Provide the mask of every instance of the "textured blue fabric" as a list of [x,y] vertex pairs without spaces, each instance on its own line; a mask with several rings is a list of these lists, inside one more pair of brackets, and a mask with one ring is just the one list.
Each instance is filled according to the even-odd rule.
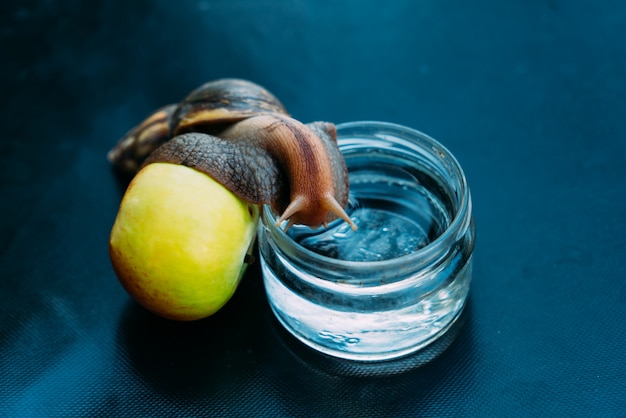
[[[5,1],[0,5],[0,115],[3,130],[0,145],[0,416],[454,416],[624,416],[626,412],[626,269],[623,256],[626,252],[626,8],[618,1],[435,0],[405,1],[146,1]],[[276,94],[295,117],[303,121],[381,120],[407,125],[435,137],[456,155],[467,175],[473,195],[477,237],[470,304],[453,342],[443,340],[445,351],[426,365],[415,367],[420,361],[365,367],[320,357],[285,335],[270,313],[257,264],[249,271],[233,300],[215,316],[195,323],[171,323],[148,314],[131,301],[116,280],[108,259],[107,240],[124,188],[109,167],[105,153],[130,128],[157,107],[175,101],[202,82],[220,77],[243,77],[263,85]]]

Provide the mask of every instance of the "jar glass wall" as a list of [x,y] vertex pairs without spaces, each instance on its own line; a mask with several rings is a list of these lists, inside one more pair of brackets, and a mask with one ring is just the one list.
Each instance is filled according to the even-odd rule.
[[276,224],[277,217],[268,206],[264,208],[259,229],[259,246],[265,287],[272,310],[282,325],[299,340],[323,353],[346,359],[371,361],[392,359],[418,351],[445,333],[459,316],[465,304],[471,279],[474,232],[470,193],[463,171],[452,154],[435,140],[419,132],[402,126],[379,122],[354,122],[337,126],[338,142],[348,167],[351,189],[347,212],[358,228],[355,232],[342,220],[333,221],[327,228],[314,230],[300,225],[293,226],[286,232]]

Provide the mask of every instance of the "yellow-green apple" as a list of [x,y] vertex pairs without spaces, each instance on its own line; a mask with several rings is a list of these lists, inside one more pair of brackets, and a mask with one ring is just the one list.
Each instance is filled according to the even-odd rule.
[[221,308],[233,295],[247,266],[245,259],[253,247],[258,220],[258,207],[241,200],[209,176],[186,166],[166,163],[154,163],[145,166],[132,180],[123,198],[110,235],[109,251],[114,271],[127,292],[144,307],[162,317],[178,320],[195,320],[210,316]]

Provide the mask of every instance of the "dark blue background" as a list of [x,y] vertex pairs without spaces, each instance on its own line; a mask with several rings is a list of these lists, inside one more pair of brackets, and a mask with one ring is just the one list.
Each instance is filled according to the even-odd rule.
[[[0,7],[0,119],[0,415],[103,415],[353,416],[486,415],[613,416],[626,414],[626,221],[626,10],[620,1],[533,0],[307,1],[100,1],[4,1]],[[426,366],[398,373],[364,372],[357,376],[312,354],[286,337],[274,322],[265,299],[258,266],[249,271],[234,299],[215,316],[196,323],[177,324],[157,319],[135,306],[117,282],[107,257],[107,238],[125,186],[112,173],[104,155],[121,135],[159,105],[177,101],[198,84],[219,77],[246,77],[275,92],[295,118],[305,121],[383,120],[411,126],[439,139],[459,158],[471,185],[478,234],[470,306],[459,335],[447,351]]]

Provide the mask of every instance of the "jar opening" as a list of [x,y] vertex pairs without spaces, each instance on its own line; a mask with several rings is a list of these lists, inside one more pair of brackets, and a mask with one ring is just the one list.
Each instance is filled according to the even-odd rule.
[[275,224],[277,218],[268,206],[264,208],[259,233],[259,250],[266,292],[275,316],[291,334],[310,347],[330,355],[355,360],[377,361],[398,358],[423,349],[448,331],[463,309],[471,281],[474,238],[470,196],[463,173],[456,160],[443,146],[424,134],[398,125],[376,122],[356,122],[337,126],[338,142],[347,164],[350,177],[351,202],[347,212],[359,229],[372,235],[359,236],[342,220],[333,221],[326,229],[317,232],[303,226],[293,226],[287,233]]

